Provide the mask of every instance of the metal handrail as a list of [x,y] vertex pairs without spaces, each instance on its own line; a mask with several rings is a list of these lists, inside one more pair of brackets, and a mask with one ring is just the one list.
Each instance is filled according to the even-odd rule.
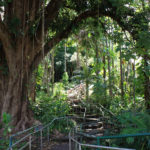
[[121,148],[114,147],[102,146],[98,145],[86,144],[81,143],[76,140],[71,136],[71,131],[69,134],[69,150],[72,150],[71,141],[72,141],[78,145],[79,146],[79,150],[81,150],[83,146],[84,147],[97,148],[106,149],[109,150],[107,149],[112,150],[135,150],[135,149]]
[[35,130],[31,133],[30,133],[23,137],[19,140],[14,143],[12,141],[14,137],[22,134],[27,132],[28,131],[29,131],[36,128],[36,127],[40,127],[39,126],[35,126],[30,128],[23,131],[21,131],[16,134],[11,135],[10,137],[9,144],[9,148],[6,150],[13,150],[13,147],[17,145],[26,139],[29,138],[29,141],[23,146],[18,150],[21,150],[27,147],[28,146],[29,146],[29,150],[31,150],[31,144],[33,141],[31,137],[33,135],[36,133],[40,132],[41,140],[41,150],[43,146],[42,141],[42,133],[45,128],[49,129],[48,130],[47,135],[48,133],[47,137],[48,135],[48,141],[49,139],[49,130],[50,124],[51,126],[53,122],[57,120],[67,119],[67,123],[68,121],[68,119],[72,117],[58,117],[60,118],[55,118],[49,123],[44,126],[38,130],[35,131]]
[[[67,117],[63,117],[55,118],[50,122],[41,128],[37,130],[33,130],[33,132],[28,134],[27,135],[23,137],[19,140],[14,143],[12,143],[12,139],[16,136],[20,135],[29,131],[36,128],[40,126],[35,126],[25,130],[17,133],[18,134],[12,134],[14,135],[10,136],[9,148],[6,150],[12,150],[14,146],[18,145],[20,143],[26,139],[29,138],[29,141],[23,146],[18,150],[22,150],[28,146],[29,146],[29,150],[31,150],[31,144],[35,139],[33,140],[31,136],[35,135],[34,134],[39,132],[41,137],[40,136],[41,141],[40,145],[42,150],[43,145],[42,142],[42,134],[43,130],[47,128],[48,132],[47,133],[48,142],[49,140],[49,128],[54,122],[54,121],[58,120],[67,119],[67,123],[68,121],[68,119],[73,118],[75,117],[68,116]],[[145,136],[150,136],[150,133],[145,133],[131,134],[121,135],[105,136],[97,136],[86,134],[82,132],[78,132],[77,129],[80,126],[76,126],[74,129],[76,129],[76,135],[81,135],[85,137],[96,139],[97,139],[97,142],[100,143],[99,141],[102,139],[109,139],[126,138],[130,137]],[[132,150],[130,149],[112,147],[102,146],[98,145],[86,144],[81,143],[76,140],[71,136],[71,132],[69,134],[69,150],[71,150],[70,144],[72,140],[73,141],[79,146],[79,150],[81,150],[82,147],[89,147],[105,149],[116,150]],[[74,131],[73,128],[71,131]]]
[[98,136],[82,133],[84,132],[76,132],[76,134],[91,138],[93,138],[98,139],[96,138],[101,139],[111,139],[124,138],[133,137],[146,136],[150,136],[150,133],[144,133],[130,134],[117,135],[107,136]]
[[39,126],[37,125],[35,126],[34,126],[25,130],[18,132],[15,134],[11,135],[11,137],[14,137],[25,133],[31,130],[36,128],[37,127]]

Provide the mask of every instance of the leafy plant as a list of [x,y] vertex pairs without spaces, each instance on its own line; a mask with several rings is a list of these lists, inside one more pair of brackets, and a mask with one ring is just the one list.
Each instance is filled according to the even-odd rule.
[[0,132],[2,132],[2,136],[0,138],[0,149],[4,149],[8,148],[9,142],[8,137],[11,132],[12,127],[10,125],[11,120],[11,116],[9,114],[5,113],[3,113],[2,122],[0,124]]
[[66,71],[63,75],[62,79],[64,86],[67,86],[68,84],[69,77],[67,72]]
[[66,95],[64,90],[63,85],[62,83],[56,83],[54,89],[54,94],[50,96],[51,95],[49,95],[43,91],[38,92],[37,95],[36,103],[32,104],[32,108],[35,114],[35,117],[43,123],[47,123],[51,121],[54,117],[58,117],[67,115],[69,112],[69,106],[66,100]]
[[[145,133],[149,133],[150,131],[150,114],[146,112],[136,112],[131,111],[127,112],[123,112],[118,118],[121,125],[122,126],[121,131],[120,133],[124,135],[127,134],[132,134]],[[127,140],[123,140],[125,141],[121,143],[124,145],[126,145],[131,148],[136,148],[138,150],[148,150],[150,147],[150,142],[149,137],[145,136],[138,136],[136,137],[130,137],[125,139]]]

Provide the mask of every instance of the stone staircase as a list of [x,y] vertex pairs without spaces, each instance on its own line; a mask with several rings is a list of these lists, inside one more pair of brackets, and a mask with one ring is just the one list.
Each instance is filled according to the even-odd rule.
[[[101,108],[97,105],[85,101],[85,85],[83,84],[76,86],[67,92],[68,94],[68,102],[70,106],[71,109],[70,114],[75,117],[75,120],[77,124],[82,126],[82,132],[84,132],[86,134],[98,136],[102,136],[108,134],[111,129],[114,128],[114,124],[109,120],[111,120],[110,116],[112,115],[112,119],[114,115],[105,108],[101,107]],[[108,115],[108,118],[106,114],[106,110]],[[116,130],[117,133],[117,129],[112,129],[115,130]]]
[[[104,116],[103,112],[98,109],[98,105],[96,108],[95,105],[88,103],[84,100],[83,100],[85,97],[85,85],[83,84],[79,85],[78,85],[71,89],[67,91],[68,98],[68,102],[70,106],[70,114],[67,116],[71,116],[73,117],[73,121],[77,123],[78,129],[77,129],[79,132],[82,131],[82,133],[90,135],[99,136],[103,136],[108,130],[112,128],[113,125],[112,124],[107,122],[107,121],[109,118],[104,117]],[[94,143],[94,141],[90,139],[90,140],[86,138],[79,135],[79,139],[81,137],[84,142],[88,142],[90,144]],[[58,140],[60,145],[62,142],[62,145],[68,145],[62,140],[63,141]],[[61,149],[61,146],[56,147],[56,148],[51,149],[53,150]],[[67,150],[67,148],[65,149]]]

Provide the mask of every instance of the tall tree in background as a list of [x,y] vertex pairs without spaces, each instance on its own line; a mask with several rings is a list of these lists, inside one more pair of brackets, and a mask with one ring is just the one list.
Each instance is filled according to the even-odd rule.
[[124,100],[124,90],[123,81],[124,83],[123,76],[123,66],[122,53],[122,48],[120,48],[120,83],[121,95],[121,99]]

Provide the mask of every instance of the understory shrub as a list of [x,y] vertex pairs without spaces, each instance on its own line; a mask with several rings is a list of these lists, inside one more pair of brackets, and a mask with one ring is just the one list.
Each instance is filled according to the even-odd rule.
[[10,127],[11,117],[9,114],[5,113],[3,113],[2,122],[0,122],[0,149],[2,149],[3,150],[8,148],[9,144],[9,134],[11,133],[12,127],[11,125]]

